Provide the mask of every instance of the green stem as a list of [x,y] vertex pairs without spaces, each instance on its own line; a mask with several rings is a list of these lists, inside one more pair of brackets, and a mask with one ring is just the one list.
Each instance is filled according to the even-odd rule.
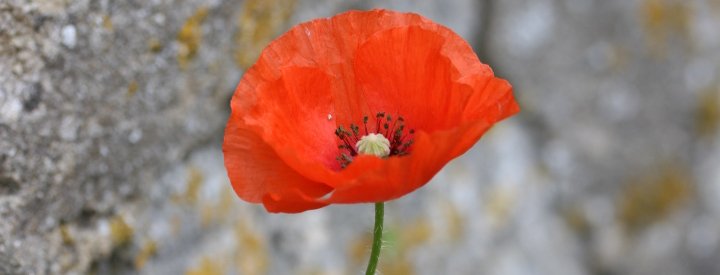
[[374,275],[378,264],[381,249],[382,241],[383,226],[384,212],[384,202],[376,202],[375,205],[375,221],[373,235],[373,241],[371,253],[365,275]]

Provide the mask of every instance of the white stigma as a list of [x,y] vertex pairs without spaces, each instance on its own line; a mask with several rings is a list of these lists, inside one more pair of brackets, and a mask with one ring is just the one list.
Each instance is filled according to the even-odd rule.
[[361,154],[365,154],[374,155],[381,158],[386,157],[390,154],[390,141],[381,134],[370,133],[370,134],[364,136],[356,143],[357,151]]

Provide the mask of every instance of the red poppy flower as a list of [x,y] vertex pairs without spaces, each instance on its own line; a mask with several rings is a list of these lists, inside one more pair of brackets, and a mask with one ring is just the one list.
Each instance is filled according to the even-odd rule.
[[241,199],[254,203],[263,203],[268,211],[294,213],[322,207],[334,203],[354,203],[387,201],[398,198],[426,184],[446,163],[464,153],[495,123],[519,111],[508,82],[495,77],[490,67],[480,62],[468,44],[454,32],[419,15],[382,10],[346,12],[333,17],[314,20],[296,26],[273,42],[264,50],[256,63],[246,71],[231,101],[232,112],[226,127],[223,148],[226,168],[234,190]]

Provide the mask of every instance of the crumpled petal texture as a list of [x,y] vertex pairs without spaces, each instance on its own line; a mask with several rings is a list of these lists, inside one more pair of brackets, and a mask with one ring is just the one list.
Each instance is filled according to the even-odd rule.
[[[331,18],[319,19],[298,25],[271,43],[262,53],[257,62],[244,75],[231,101],[232,112],[226,128],[223,147],[226,168],[233,187],[240,198],[253,203],[263,203],[269,212],[295,213],[322,207],[334,203],[355,203],[385,201],[398,198],[424,185],[448,162],[467,151],[493,124],[520,111],[508,82],[495,77],[489,66],[481,63],[468,44],[454,32],[419,15],[382,10],[346,12]],[[343,170],[335,158],[342,153],[338,146],[341,142],[333,133],[338,126],[361,125],[363,116],[371,117],[370,125],[375,125],[374,114],[380,112],[404,116],[406,128],[416,129],[408,156],[383,158],[366,155],[358,156]]]

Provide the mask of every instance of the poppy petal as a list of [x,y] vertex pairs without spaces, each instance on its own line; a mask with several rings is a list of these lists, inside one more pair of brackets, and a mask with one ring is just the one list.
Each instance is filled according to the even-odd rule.
[[298,213],[327,206],[327,203],[319,202],[314,198],[307,196],[298,189],[292,189],[282,194],[274,193],[269,193],[264,196],[262,202],[268,212],[275,213]]
[[371,110],[379,112],[387,112],[404,116],[408,124],[418,130],[432,131],[456,126],[462,123],[464,107],[476,90],[469,87],[467,82],[488,81],[494,77],[491,70],[477,59],[469,46],[459,36],[435,24],[394,28],[379,32],[358,48],[354,62],[356,80]]
[[[286,165],[260,137],[247,127],[239,116],[231,115],[225,131],[225,137],[223,145],[224,161],[232,186],[237,195],[244,200],[255,203],[265,202],[269,211],[282,212],[299,212],[302,205],[307,210],[321,207],[326,205],[312,200],[322,196],[333,190],[327,185],[309,180],[303,177]],[[290,201],[294,206],[287,209],[277,206],[286,201]],[[266,198],[270,193],[274,199],[268,202]],[[297,195],[300,189],[305,197]]]
[[[329,77],[323,72],[315,68],[291,67],[280,68],[281,75],[274,79],[266,79],[255,86],[238,88],[239,100],[249,101],[253,95],[255,103],[247,109],[244,120],[250,127],[254,127],[266,143],[275,149],[282,159],[290,158],[285,154],[296,154],[309,163],[319,163],[329,167],[337,166],[335,158],[338,154],[335,138],[332,134],[336,127],[334,122],[328,119],[328,115],[332,113],[333,103],[330,87]],[[245,82],[250,86],[249,80]]]
[[481,120],[485,120],[492,123],[498,122],[519,112],[520,109],[512,93],[512,86],[506,80],[498,78],[492,78],[487,81],[478,82],[473,89],[483,91],[474,93],[468,100],[468,102],[463,111],[463,121]]
[[351,11],[329,18],[317,19],[297,25],[268,45],[261,54],[258,61],[246,74],[256,74],[260,72],[270,72],[277,77],[281,73],[280,69],[287,66],[310,67],[319,69],[331,77],[331,91],[336,105],[343,107],[335,109],[333,115],[338,123],[347,125],[366,113],[367,109],[360,94],[355,91],[352,63],[352,59],[359,45],[379,31],[394,27],[425,24],[430,21],[418,15],[410,13],[401,13],[384,10],[373,10],[371,11]]

